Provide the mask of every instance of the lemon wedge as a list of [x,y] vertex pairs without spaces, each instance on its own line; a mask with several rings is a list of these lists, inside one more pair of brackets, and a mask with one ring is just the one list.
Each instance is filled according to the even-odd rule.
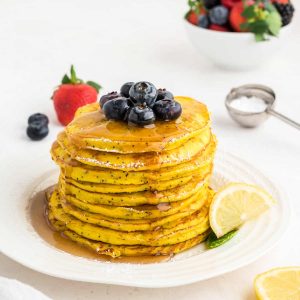
[[243,223],[260,215],[270,208],[275,202],[273,198],[266,192],[259,187],[242,183],[230,183],[219,190],[215,195],[211,204],[209,214],[210,226],[218,238],[235,229],[242,225]]
[[276,268],[261,274],[256,277],[254,283],[255,291],[258,299],[263,300],[300,300],[300,267],[285,267],[283,268]]

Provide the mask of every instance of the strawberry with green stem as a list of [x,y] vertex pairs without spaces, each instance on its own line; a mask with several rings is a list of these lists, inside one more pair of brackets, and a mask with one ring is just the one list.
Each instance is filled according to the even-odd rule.
[[101,86],[93,81],[89,81],[85,82],[77,77],[77,76],[74,68],[72,64],[69,77],[66,73],[63,78],[61,83],[54,92],[52,96],[53,101],[55,110],[59,121],[62,125],[66,126],[73,120],[75,113],[78,108],[87,104],[92,103],[97,101],[98,94]]

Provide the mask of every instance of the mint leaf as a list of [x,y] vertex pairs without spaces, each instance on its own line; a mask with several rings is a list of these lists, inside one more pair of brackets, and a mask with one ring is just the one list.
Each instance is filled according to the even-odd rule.
[[220,246],[227,242],[234,237],[237,232],[237,230],[233,230],[223,236],[219,238],[218,239],[214,232],[211,232],[208,237],[206,241],[206,244],[209,249],[215,248]]
[[256,33],[255,35],[255,39],[258,43],[259,42],[267,40],[265,37],[265,35],[260,33]]
[[101,85],[100,85],[97,83],[92,81],[88,81],[85,83],[92,87],[97,91],[98,94],[100,92],[98,91],[102,88]]
[[240,29],[243,30],[247,31],[249,27],[248,23],[246,22],[244,23],[243,23],[240,25]]
[[263,34],[268,32],[268,23],[264,20],[258,20],[252,23],[248,23],[248,27],[250,31],[256,34]]
[[281,26],[282,28],[282,23],[281,18],[278,12],[277,11],[273,11],[272,13],[271,11],[266,20],[266,21],[268,25],[270,33],[275,36],[278,36]]
[[249,6],[247,6],[244,10],[242,14],[242,16],[248,19],[251,19],[256,17],[255,6],[253,5]]
[[274,5],[269,2],[267,2],[263,5],[265,6],[265,10],[269,11],[270,12],[277,11],[277,10]]
[[71,83],[71,81],[67,74],[65,74],[64,77],[63,77],[61,82],[62,84],[66,84]]

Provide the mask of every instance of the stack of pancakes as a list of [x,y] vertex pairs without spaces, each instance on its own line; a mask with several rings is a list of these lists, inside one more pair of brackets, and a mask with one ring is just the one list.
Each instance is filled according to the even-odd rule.
[[145,128],[131,126],[124,122],[106,119],[97,103],[84,106],[77,111],[75,118],[58,137],[51,149],[52,158],[59,166],[61,170],[58,185],[48,201],[48,217],[52,226],[66,237],[99,253],[115,257],[123,256],[170,255],[188,249],[204,240],[209,232],[208,211],[213,192],[209,187],[209,180],[211,175],[216,144],[215,137],[211,132],[209,114],[205,105],[190,98],[182,97],[174,97],[182,105],[182,116],[173,122],[158,121],[152,126]]

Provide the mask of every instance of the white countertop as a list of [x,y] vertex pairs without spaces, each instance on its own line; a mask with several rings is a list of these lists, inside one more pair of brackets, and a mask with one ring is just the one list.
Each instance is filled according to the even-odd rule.
[[[0,69],[1,91],[0,130],[2,143],[0,153],[0,158],[5,160],[5,153],[17,147],[24,147],[24,155],[38,155],[49,150],[51,143],[61,128],[57,123],[50,99],[51,93],[72,62],[75,66],[80,77],[100,82],[105,88],[104,92],[115,90],[126,81],[147,80],[170,90],[177,95],[189,95],[205,102],[212,113],[213,125],[220,147],[248,161],[279,183],[288,193],[294,212],[289,231],[276,247],[261,259],[244,268],[211,280],[177,288],[159,289],[146,289],[83,283],[53,278],[28,269],[0,254],[0,275],[20,280],[37,288],[53,299],[122,299],[127,300],[150,299],[163,300],[176,299],[227,299],[254,299],[252,284],[255,275],[270,268],[278,266],[300,265],[300,194],[298,190],[300,182],[300,132],[271,117],[262,127],[252,130],[246,130],[238,127],[230,120],[224,106],[224,99],[230,88],[246,83],[261,83],[274,87],[278,97],[277,109],[300,122],[300,21],[295,18],[292,36],[285,48],[269,63],[259,70],[241,73],[220,70],[199,57],[185,35],[181,19],[187,7],[184,0],[162,0],[68,1],[11,1],[0,2]],[[32,143],[25,138],[25,128],[28,115],[38,111],[46,113],[51,117],[50,134],[43,142]],[[49,168],[53,164],[49,158]]]

